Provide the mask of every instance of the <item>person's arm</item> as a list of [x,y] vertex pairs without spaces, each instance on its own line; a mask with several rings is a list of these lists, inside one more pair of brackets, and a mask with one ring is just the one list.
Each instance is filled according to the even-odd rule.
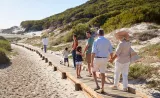
[[91,67],[93,67],[93,63],[95,56],[95,55],[97,52],[97,46],[96,42],[94,42],[92,48],[91,61]]
[[73,41],[72,46],[71,52],[72,50],[73,52],[74,43]]
[[93,62],[95,57],[95,53],[92,53],[91,56],[91,67],[93,67]]
[[110,42],[109,43],[109,47],[110,59],[114,58],[113,57],[113,48]]
[[83,53],[84,55],[87,50],[89,46],[88,43],[85,47],[85,48]]
[[115,54],[110,61],[112,64],[113,62],[117,57],[117,55]]
[[87,42],[87,43],[84,50],[84,55],[85,53],[89,47],[90,42],[90,38]]
[[64,53],[65,51],[62,52],[62,53],[64,57]]
[[84,55],[82,53],[77,51],[76,54],[78,54],[82,56]]
[[116,52],[112,58],[111,63],[118,57],[118,54],[119,56],[122,50],[123,45],[122,47],[123,44],[121,42],[117,47]]

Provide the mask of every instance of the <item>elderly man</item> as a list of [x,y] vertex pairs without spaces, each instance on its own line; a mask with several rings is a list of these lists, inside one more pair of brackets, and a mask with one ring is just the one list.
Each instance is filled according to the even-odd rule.
[[100,71],[101,75],[101,82],[102,86],[101,93],[104,93],[104,89],[105,75],[105,70],[106,66],[105,66],[109,59],[109,55],[111,59],[113,54],[112,51],[112,46],[109,40],[104,37],[104,31],[100,29],[99,31],[98,29],[98,38],[94,41],[92,49],[91,65],[94,79],[96,83],[96,87],[97,86],[94,90],[99,90],[100,88],[97,81],[96,71]]

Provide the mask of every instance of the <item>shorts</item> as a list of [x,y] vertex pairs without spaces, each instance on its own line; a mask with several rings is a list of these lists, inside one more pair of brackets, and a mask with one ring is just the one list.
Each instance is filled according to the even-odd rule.
[[80,62],[76,62],[76,65],[82,65],[82,61],[78,61]]
[[94,58],[93,67],[91,68],[92,70],[92,72],[98,72],[99,71],[101,73],[105,73],[105,71],[108,60],[107,58]]
[[68,62],[68,58],[64,58],[64,62]]
[[87,63],[91,63],[91,53],[87,53],[89,54],[86,54],[86,61]]

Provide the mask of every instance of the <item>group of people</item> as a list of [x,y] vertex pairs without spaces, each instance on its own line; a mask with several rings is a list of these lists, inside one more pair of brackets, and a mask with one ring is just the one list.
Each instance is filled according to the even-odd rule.
[[[71,51],[72,51],[73,62],[73,66],[76,70],[77,78],[82,78],[81,74],[81,70],[83,59],[84,56],[88,66],[88,77],[92,77],[92,75],[94,79],[96,84],[96,88],[93,90],[100,90],[101,93],[104,93],[105,73],[106,71],[106,65],[108,62],[112,63],[115,61],[114,83],[114,84],[112,88],[113,89],[115,90],[118,89],[120,77],[121,72],[122,73],[123,83],[123,90],[126,91],[127,91],[128,85],[128,74],[130,62],[130,58],[131,44],[129,41],[129,37],[128,32],[124,31],[121,31],[115,34],[116,39],[120,42],[119,43],[116,49],[115,53],[113,53],[113,48],[111,43],[108,39],[104,37],[104,31],[101,29],[100,28],[97,32],[97,36],[96,40],[92,35],[90,31],[86,32],[86,37],[88,38],[85,46],[84,51],[82,51],[82,47],[78,45],[78,40],[76,35],[73,35],[73,42]],[[67,62],[69,67],[69,62],[68,57],[69,53],[68,48],[64,48],[66,49],[63,52],[64,60],[64,64],[65,66]],[[98,83],[97,78],[96,72],[100,72],[101,78],[101,89]],[[46,48],[45,51],[46,53]]]
[[[128,85],[128,73],[130,62],[130,56],[131,44],[129,41],[129,37],[128,32],[124,31],[121,31],[115,34],[116,39],[120,42],[119,43],[115,52],[114,54],[112,48],[113,48],[110,41],[106,38],[104,36],[104,31],[101,29],[97,31],[97,33],[98,37],[94,40],[94,36],[93,38],[92,35],[90,31],[86,32],[86,35],[88,39],[85,47],[83,52],[81,46],[78,46],[78,42],[77,37],[78,36],[74,35],[73,36],[72,52],[73,62],[74,67],[76,70],[77,78],[82,78],[80,72],[81,74],[81,68],[83,60],[83,55],[85,58],[88,66],[88,70],[89,74],[86,76],[91,77],[93,76],[94,79],[96,84],[96,88],[93,90],[97,90],[101,89],[100,92],[103,93],[104,93],[105,74],[106,69],[106,65],[108,62],[113,63],[115,60],[115,65],[114,82],[114,86],[111,88],[115,90],[118,89],[119,82],[120,78],[120,74],[122,73],[123,81],[123,90],[126,91],[127,91]],[[102,87],[100,89],[100,87],[97,80],[96,72],[100,72],[101,74],[101,83]],[[67,58],[64,58],[64,62],[68,61]],[[65,51],[63,54],[66,53]]]

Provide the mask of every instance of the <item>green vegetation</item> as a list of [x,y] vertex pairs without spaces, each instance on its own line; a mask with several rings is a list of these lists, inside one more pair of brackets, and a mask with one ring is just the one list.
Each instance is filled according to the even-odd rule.
[[8,52],[11,51],[11,46],[9,42],[9,40],[8,42],[5,38],[1,37],[0,38],[0,64],[2,64],[9,63],[9,59],[6,54],[10,53]]
[[[153,5],[145,4],[145,5],[129,9],[129,10],[124,11],[120,14],[116,16],[109,19],[106,22],[103,26],[103,27],[106,32],[111,32],[113,30],[118,29],[124,27],[128,27],[132,25],[133,24],[143,22],[151,22],[160,23],[160,19],[159,21],[158,16],[160,16],[160,8],[157,4]],[[153,9],[152,7],[154,6],[155,8]]]
[[131,66],[130,65],[129,78],[132,79],[145,79],[150,78],[152,74],[151,74],[153,70],[153,67],[149,66],[146,66],[142,64],[135,64]]
[[88,24],[79,24],[74,27],[73,28],[71,32],[64,37],[64,41],[67,42],[73,41],[72,40],[73,33],[74,34],[76,34],[79,40],[80,39],[85,39],[86,37],[86,31],[90,30],[89,29]]
[[154,88],[160,91],[160,84],[159,86],[160,81],[159,79],[160,75],[159,72],[160,68],[158,67],[154,67],[150,65],[146,65],[140,64],[136,63],[138,64],[131,65],[130,68],[129,75],[129,79],[136,79],[145,80],[147,84],[147,87],[152,88]]
[[[151,22],[160,23],[160,1],[158,0],[90,0],[85,3],[81,5],[74,8],[71,8],[63,12],[46,18],[41,20],[37,20],[23,21],[21,24],[22,27],[26,28],[26,31],[36,31],[49,28],[49,27],[53,27],[55,29],[59,27],[64,26],[64,28],[60,31],[63,32],[67,30],[73,29],[79,24],[89,24],[88,27],[92,26],[101,27],[105,30],[106,34],[113,30],[118,28],[131,26],[133,24],[143,22]],[[70,41],[66,37],[65,41]],[[70,37],[73,34],[69,34]],[[82,33],[82,37],[83,39],[83,35]]]
[[158,43],[156,44],[150,45],[145,47],[141,49],[139,54],[144,57],[147,56],[155,56],[159,58],[160,60],[160,43]]
[[5,40],[0,40],[0,48],[6,50],[7,51],[11,51],[11,47],[9,41]]

